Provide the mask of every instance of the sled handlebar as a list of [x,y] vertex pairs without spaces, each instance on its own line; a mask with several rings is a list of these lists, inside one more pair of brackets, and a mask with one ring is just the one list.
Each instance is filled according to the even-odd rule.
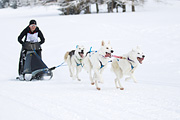
[[51,71],[57,69],[55,68],[57,67],[53,67],[48,69]]

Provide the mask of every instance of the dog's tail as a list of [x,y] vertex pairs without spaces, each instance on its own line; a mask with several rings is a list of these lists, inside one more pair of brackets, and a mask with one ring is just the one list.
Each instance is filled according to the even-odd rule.
[[70,52],[66,52],[64,56],[64,61],[68,61],[67,60],[69,53]]

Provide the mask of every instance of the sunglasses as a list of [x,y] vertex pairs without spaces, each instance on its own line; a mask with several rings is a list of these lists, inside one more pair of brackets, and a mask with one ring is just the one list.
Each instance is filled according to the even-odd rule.
[[29,25],[32,27],[36,27],[38,25]]

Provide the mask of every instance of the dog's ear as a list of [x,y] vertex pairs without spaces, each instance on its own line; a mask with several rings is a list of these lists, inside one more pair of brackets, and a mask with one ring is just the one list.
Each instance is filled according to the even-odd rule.
[[131,50],[134,52],[137,50],[134,48]]
[[105,43],[102,39],[102,47],[103,45],[104,47]]
[[80,47],[78,46],[80,45],[76,45],[76,48]]
[[140,46],[136,46],[136,48],[133,48],[132,51],[135,51],[140,50]]
[[110,41],[108,41],[108,44],[110,44]]
[[140,46],[137,46],[136,49],[140,49]]

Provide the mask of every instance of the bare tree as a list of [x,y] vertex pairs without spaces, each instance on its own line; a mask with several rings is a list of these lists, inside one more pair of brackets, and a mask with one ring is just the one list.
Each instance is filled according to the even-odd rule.
[[122,5],[122,6],[123,11],[121,12],[126,12],[126,6],[124,2]]
[[132,0],[132,12],[135,12],[134,0]]
[[85,12],[86,14],[90,14],[91,13],[90,10],[90,0],[86,0],[86,8]]
[[95,0],[96,5],[96,9],[97,13],[99,13],[98,0]]

